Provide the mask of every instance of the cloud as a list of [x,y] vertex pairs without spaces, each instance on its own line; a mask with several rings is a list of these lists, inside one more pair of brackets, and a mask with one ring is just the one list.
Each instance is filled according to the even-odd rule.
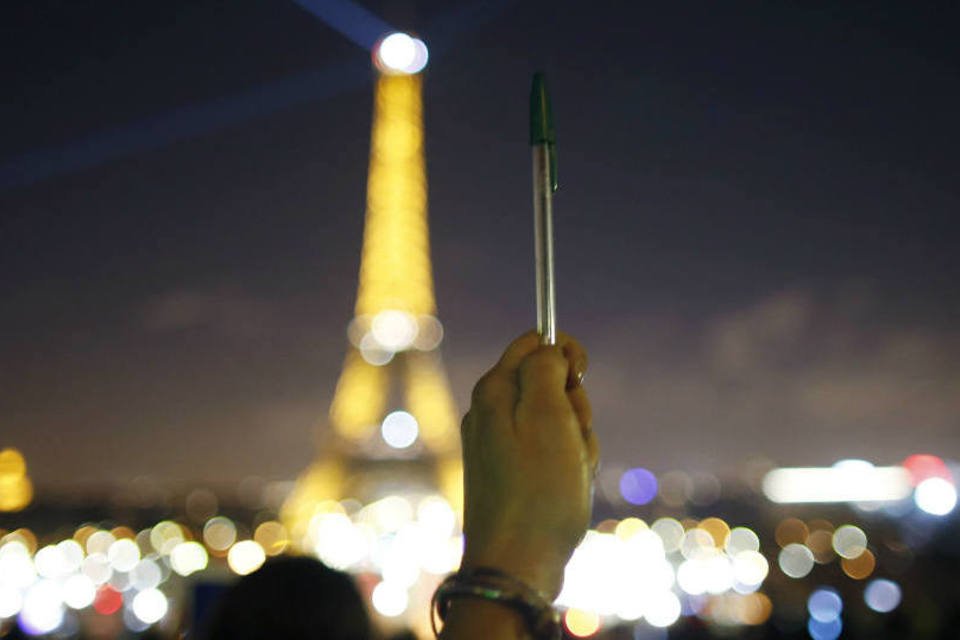
[[258,336],[276,321],[276,313],[270,302],[237,288],[226,286],[207,288],[183,288],[170,291],[151,297],[144,305],[142,315],[143,324],[146,329],[157,332],[171,332],[196,329],[213,331],[230,337],[245,338]]
[[843,287],[827,292],[797,288],[773,293],[743,307],[696,321],[677,317],[639,318],[595,333],[605,339],[593,347],[593,370],[589,381],[600,433],[608,439],[608,451],[659,468],[672,467],[733,469],[751,454],[768,455],[784,464],[828,464],[838,458],[860,456],[891,463],[912,452],[926,450],[959,457],[958,417],[960,413],[960,330],[938,327],[919,318],[905,318],[896,301],[875,296],[869,289],[855,290]]

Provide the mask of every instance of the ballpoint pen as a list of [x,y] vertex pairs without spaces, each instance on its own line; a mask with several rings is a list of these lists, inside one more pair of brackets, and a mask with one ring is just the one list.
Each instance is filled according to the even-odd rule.
[[557,187],[556,164],[556,142],[549,99],[543,74],[538,72],[533,75],[530,100],[530,142],[532,150],[533,178],[533,196],[535,243],[537,313],[537,328],[541,344],[552,345],[556,343],[556,310],[553,241],[552,196]]

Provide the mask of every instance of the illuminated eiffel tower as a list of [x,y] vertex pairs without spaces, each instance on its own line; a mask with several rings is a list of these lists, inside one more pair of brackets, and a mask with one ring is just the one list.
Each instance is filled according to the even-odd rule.
[[338,568],[365,570],[350,563],[355,557],[325,557],[318,536],[318,517],[337,512],[349,515],[342,505],[348,502],[354,509],[403,496],[413,507],[426,496],[443,497],[455,513],[461,509],[462,483],[458,430],[458,414],[438,352],[443,332],[436,315],[427,221],[427,189],[423,143],[421,74],[427,54],[423,43],[402,33],[382,39],[374,56],[377,68],[364,234],[355,315],[347,331],[350,343],[329,413],[329,427],[321,432],[317,459],[301,474],[282,511],[294,543],[306,552],[314,552]]

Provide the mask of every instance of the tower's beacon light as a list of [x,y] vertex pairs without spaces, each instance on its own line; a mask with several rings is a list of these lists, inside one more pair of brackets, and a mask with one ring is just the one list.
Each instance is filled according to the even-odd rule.
[[429,54],[424,42],[405,33],[396,32],[387,35],[378,42],[373,51],[373,59],[376,66],[382,73],[391,74],[416,74],[424,69],[428,61]]

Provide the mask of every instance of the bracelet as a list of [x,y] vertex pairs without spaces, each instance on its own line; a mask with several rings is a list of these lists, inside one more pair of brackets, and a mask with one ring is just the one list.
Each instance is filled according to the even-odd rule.
[[561,636],[559,615],[545,595],[516,578],[496,569],[482,568],[463,569],[447,577],[434,592],[431,604],[431,625],[435,637],[440,638],[437,626],[437,617],[442,623],[445,619],[453,599],[478,598],[500,603],[517,611],[521,616],[536,640],[559,640]]

